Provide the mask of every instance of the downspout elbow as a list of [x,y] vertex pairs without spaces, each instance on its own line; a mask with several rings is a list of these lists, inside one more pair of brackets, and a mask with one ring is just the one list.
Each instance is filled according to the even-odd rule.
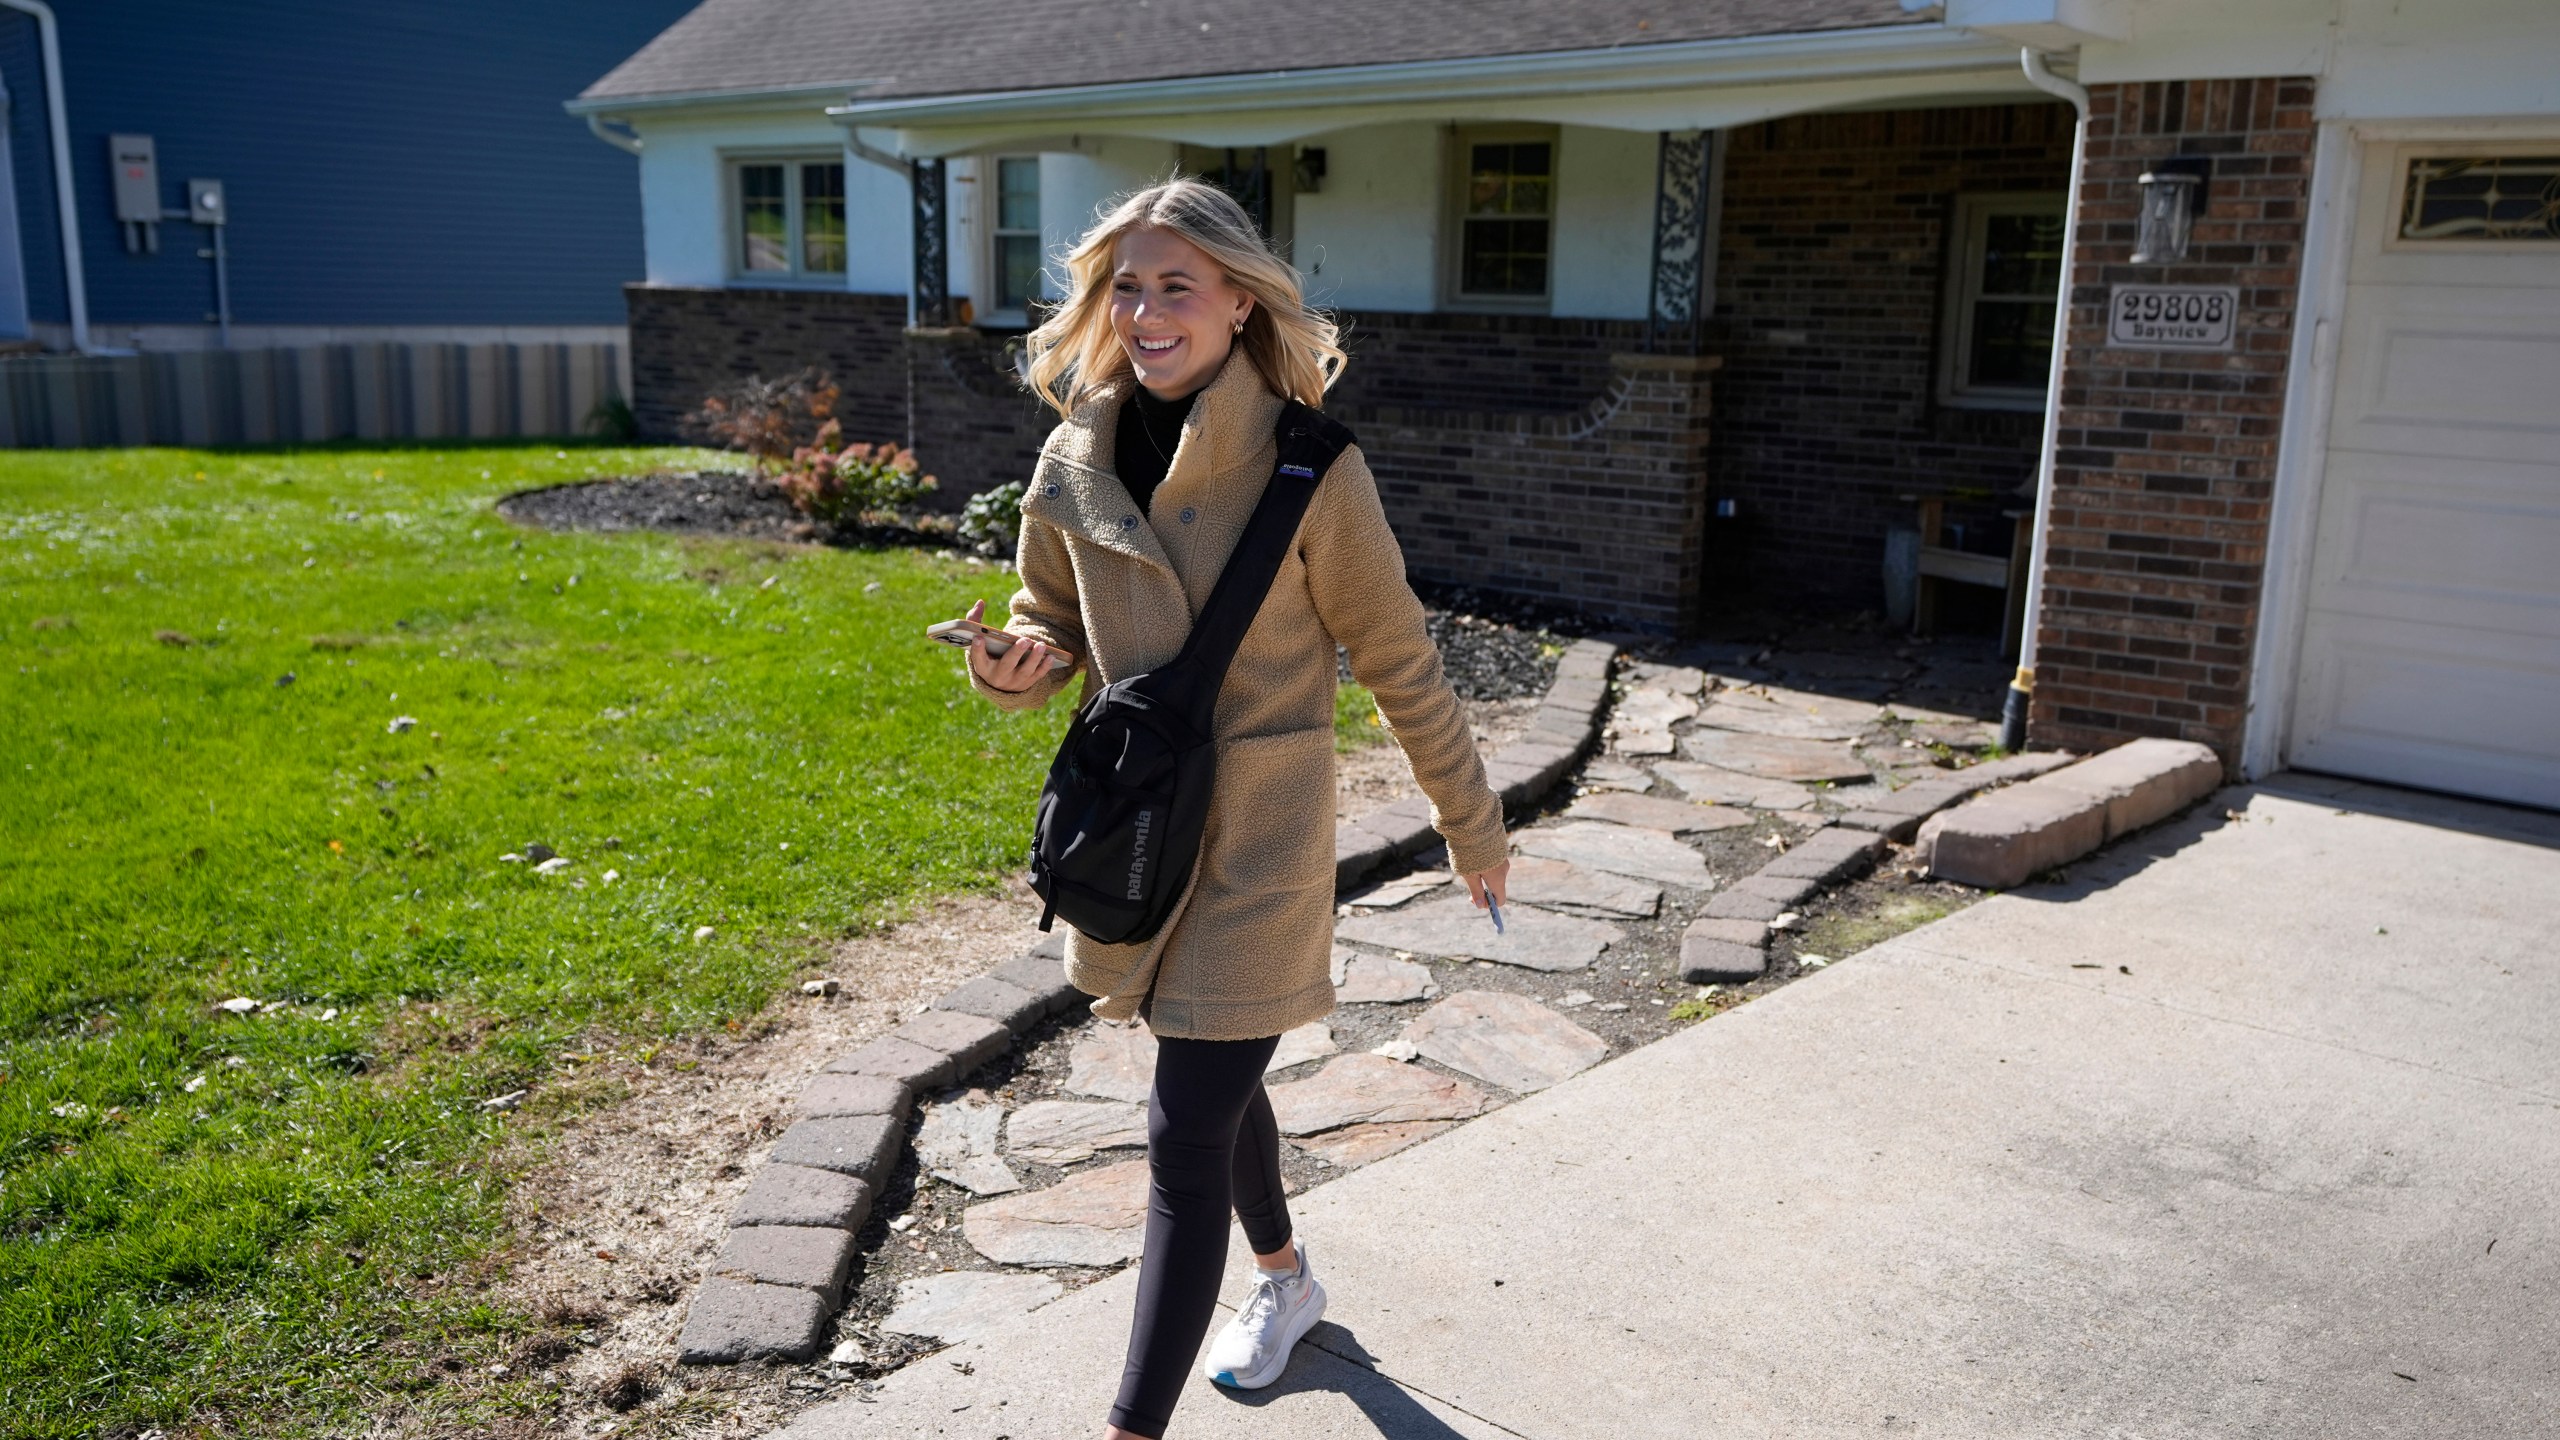
[[2056,75],[2050,70],[2045,56],[2031,48],[2021,49],[2021,64],[2026,80],[2038,89],[2072,104],[2079,119],[2085,122],[2089,107],[2089,95],[2085,87]]
[[[616,148],[636,156],[642,153],[643,141],[629,129],[627,122],[609,121],[603,114],[591,112],[585,116],[587,125],[593,135]],[[618,132],[608,126],[617,124],[622,125],[624,130]]]

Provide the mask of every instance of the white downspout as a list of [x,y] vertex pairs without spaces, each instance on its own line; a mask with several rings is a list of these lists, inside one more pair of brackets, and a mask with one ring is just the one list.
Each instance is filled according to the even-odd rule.
[[46,89],[58,215],[68,299],[73,348],[82,353],[92,353],[84,271],[78,227],[57,26],[53,11],[40,0],[0,0],[0,6],[32,15],[38,23]]
[[2033,689],[2038,627],[2046,567],[2072,286],[2088,126],[2089,98],[2086,88],[2052,74],[2042,55],[2031,49],[2020,50],[2024,77],[2035,87],[2072,104],[2076,117],[2062,245],[2063,272],[2060,280],[2044,417],[2036,473],[2036,497],[2018,666],[2003,704],[2000,743],[2005,751],[2015,752],[2025,749],[2028,712]]

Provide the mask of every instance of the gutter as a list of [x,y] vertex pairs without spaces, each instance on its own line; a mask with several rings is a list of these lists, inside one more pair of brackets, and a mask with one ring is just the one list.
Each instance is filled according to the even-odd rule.
[[84,267],[67,130],[67,115],[56,19],[51,8],[40,0],[0,0],[0,6],[33,16],[38,22],[47,101],[54,179],[73,347],[82,354],[96,353],[90,338]]
[[2026,80],[2036,88],[2071,103],[2076,119],[2062,247],[2063,261],[2036,478],[2037,491],[2018,666],[2003,702],[2000,738],[2002,749],[2014,753],[2025,748],[2037,650],[2038,626],[2046,573],[2063,382],[2088,126],[2089,96],[2085,87],[2052,74],[2043,55],[2028,47],[2018,52]]
[[1187,115],[1330,104],[1372,105],[1568,93],[1582,95],[1678,87],[1969,71],[2007,60],[2008,46],[1937,24],[1861,28],[1814,35],[1796,34],[1332,68],[1211,75],[1067,87],[849,101],[826,112],[843,123],[899,127],[965,120],[1001,120],[1050,115]]

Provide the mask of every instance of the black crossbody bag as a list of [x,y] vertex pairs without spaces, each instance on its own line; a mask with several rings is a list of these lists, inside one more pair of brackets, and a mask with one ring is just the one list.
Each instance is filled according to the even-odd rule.
[[1047,932],[1055,915],[1101,944],[1122,944],[1149,939],[1162,927],[1197,863],[1215,773],[1214,708],[1227,671],[1289,549],[1320,478],[1353,439],[1348,429],[1293,399],[1286,403],[1277,424],[1277,467],[1179,653],[1157,669],[1115,680],[1094,693],[1077,712],[1050,769],[1037,806],[1030,881],[1045,903],[1038,927]]

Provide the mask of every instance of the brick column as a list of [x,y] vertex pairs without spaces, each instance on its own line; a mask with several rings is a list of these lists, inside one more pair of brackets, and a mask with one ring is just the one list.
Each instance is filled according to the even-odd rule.
[[[2314,127],[2310,78],[2269,78],[2092,86],[2080,233],[2070,277],[2065,367],[2030,734],[2036,744],[2096,750],[2147,734],[2203,741],[2234,766],[2246,713],[2280,421],[2292,344]],[[2237,285],[2241,299],[2233,352],[2109,348],[2106,309],[2111,284]],[[2212,156],[2210,189],[2185,262],[2132,266],[2141,174],[2153,160],[2181,154]]]

